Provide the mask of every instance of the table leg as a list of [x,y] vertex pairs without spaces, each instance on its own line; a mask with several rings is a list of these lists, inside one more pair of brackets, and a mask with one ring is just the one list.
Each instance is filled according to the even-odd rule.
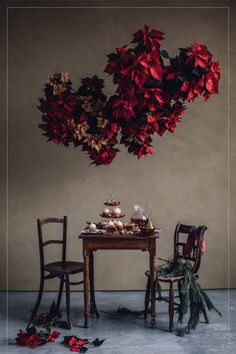
[[151,300],[151,327],[154,328],[156,327],[156,320],[155,322],[156,314],[156,269],[157,265],[156,260],[156,245],[155,240],[153,240],[150,251],[150,280]]
[[94,285],[94,260],[93,251],[90,251],[89,258],[89,265],[90,283],[90,293],[91,309],[91,313],[95,313],[96,317],[99,318],[99,313],[97,309],[95,298]]
[[88,250],[84,249],[83,251],[84,259],[84,326],[86,329],[89,325],[90,306],[90,290],[89,271],[89,254]]

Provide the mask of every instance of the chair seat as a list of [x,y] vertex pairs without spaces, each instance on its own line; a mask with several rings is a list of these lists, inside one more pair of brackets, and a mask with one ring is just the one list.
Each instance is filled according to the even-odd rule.
[[[175,277],[163,277],[159,276],[158,279],[158,281],[167,282],[173,282],[181,280],[185,277],[181,276]],[[150,277],[150,272],[148,269],[145,273],[146,276],[149,277]]]
[[50,273],[59,274],[75,274],[83,271],[84,267],[84,264],[81,262],[72,261],[68,261],[62,262],[63,261],[59,261],[57,262],[53,262],[45,265],[44,270]]
[[176,282],[181,280],[185,277],[181,276],[176,276],[178,277],[158,277],[158,281],[165,282]]
[[[158,279],[158,281],[165,282],[174,282],[182,280],[185,277],[183,276],[169,277],[165,277],[159,276]],[[149,277],[150,277],[150,272],[148,269],[145,273],[146,276]],[[195,274],[196,278],[198,278],[198,274]]]

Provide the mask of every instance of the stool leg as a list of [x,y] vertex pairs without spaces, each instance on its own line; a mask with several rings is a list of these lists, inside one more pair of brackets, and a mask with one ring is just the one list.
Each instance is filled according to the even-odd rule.
[[41,276],[39,289],[38,294],[37,300],[35,304],[34,309],[33,308],[32,312],[29,323],[28,323],[27,327],[29,327],[33,321],[36,314],[40,305],[42,297],[44,286],[44,280],[43,276]]
[[64,276],[61,276],[60,281],[58,296],[57,300],[57,304],[56,306],[58,310],[59,310],[61,302],[62,295],[64,283]]
[[173,330],[173,324],[174,308],[174,297],[173,282],[170,282],[169,297],[169,331],[172,332]]
[[144,319],[146,319],[148,314],[148,308],[150,300],[150,276],[148,276],[146,288],[145,299],[145,304],[144,315]]
[[68,327],[70,330],[72,327],[70,315],[70,288],[69,275],[66,275],[66,309],[67,313]]

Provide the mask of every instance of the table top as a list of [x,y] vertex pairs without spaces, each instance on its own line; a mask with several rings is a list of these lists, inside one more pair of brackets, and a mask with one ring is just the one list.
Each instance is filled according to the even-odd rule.
[[109,235],[103,234],[85,233],[81,233],[79,236],[80,239],[100,239],[115,240],[113,239],[120,240],[131,240],[129,241],[137,240],[141,240],[156,239],[160,237],[159,234],[159,232],[155,232],[154,234],[150,236],[136,235],[122,235],[118,233],[116,234]]

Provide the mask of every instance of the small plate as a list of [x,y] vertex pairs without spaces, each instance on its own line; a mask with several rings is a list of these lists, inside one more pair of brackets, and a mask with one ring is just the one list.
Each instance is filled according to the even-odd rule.
[[104,203],[106,206],[116,206],[120,205],[120,202],[118,201],[108,201]]
[[96,232],[92,232],[87,229],[81,231],[83,232],[81,233],[86,234],[93,234],[94,235],[99,234],[103,234],[104,232],[105,231],[101,229],[97,229],[97,231]]
[[121,214],[117,215],[112,213],[110,213],[107,215],[102,213],[102,214],[99,215],[104,218],[114,219],[118,218],[122,218],[126,215],[125,214]]
[[162,231],[163,230],[159,229],[155,228],[150,230],[148,229],[144,229],[140,228],[140,236],[152,236],[156,233],[158,233]]

